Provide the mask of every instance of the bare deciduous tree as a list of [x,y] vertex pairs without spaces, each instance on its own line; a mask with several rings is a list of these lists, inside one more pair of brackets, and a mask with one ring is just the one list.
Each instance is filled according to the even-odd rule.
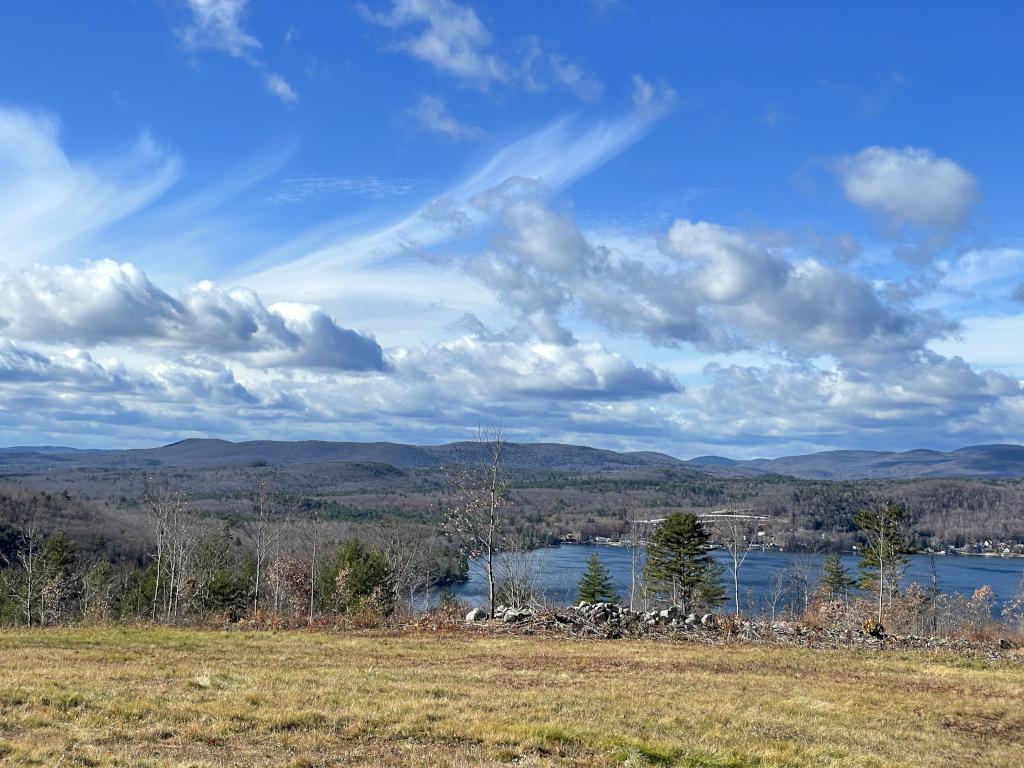
[[276,556],[280,541],[280,525],[277,519],[277,508],[266,481],[261,478],[251,498],[251,516],[239,528],[252,542],[255,565],[253,596],[253,617],[258,616],[260,596],[264,574],[272,556]]
[[479,428],[474,447],[478,455],[446,469],[449,494],[446,511],[447,515],[446,528],[467,549],[470,556],[482,557],[487,572],[489,605],[489,614],[493,619],[495,608],[495,556],[500,549],[508,487],[504,462],[506,443],[502,427]]
[[[152,615],[154,619],[161,613],[167,622],[178,615],[182,596],[182,588],[186,581],[188,567],[198,539],[199,529],[197,522],[190,512],[187,497],[184,491],[170,488],[164,484],[157,483],[150,477],[146,477],[144,488],[144,502],[154,526],[156,550],[156,577],[152,605]],[[165,596],[161,606],[161,588]]]
[[322,522],[321,514],[318,507],[302,526],[302,538],[308,566],[308,623],[313,624],[316,595],[316,581],[318,570],[318,558],[321,550]]
[[496,582],[496,593],[502,604],[515,609],[539,605],[542,601],[540,585],[544,561],[544,550],[536,547],[536,542],[527,536],[520,534],[506,544],[502,551],[497,554],[495,562]]
[[629,606],[630,610],[637,610],[640,605],[641,600],[645,603],[643,607],[646,611],[646,592],[643,582],[643,553],[651,524],[647,519],[639,517],[636,510],[630,510],[627,514],[627,536],[626,545],[630,555],[630,583]]
[[742,511],[724,516],[715,521],[715,537],[728,555],[726,566],[732,578],[735,608],[735,615],[739,616],[741,612],[740,599],[740,571],[749,553],[753,547],[756,534],[756,525],[749,517],[744,517]]
[[434,580],[435,572],[436,546],[432,538],[418,534],[413,530],[393,524],[386,524],[377,537],[377,545],[386,560],[393,601],[396,606],[404,599],[408,601],[411,611],[417,594],[428,587]]
[[[5,578],[3,583],[10,597],[23,613],[27,624],[32,626],[37,607],[37,603],[41,603],[42,571],[40,564],[42,545],[42,530],[37,510],[34,503],[28,510],[18,536],[18,547],[14,553],[13,562],[7,558],[3,558],[3,565],[14,565],[18,570],[19,578]],[[39,608],[40,621],[43,613]]]

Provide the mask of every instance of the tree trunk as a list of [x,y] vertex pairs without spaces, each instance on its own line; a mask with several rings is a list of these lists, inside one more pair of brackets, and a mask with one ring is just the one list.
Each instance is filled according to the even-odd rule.
[[495,588],[493,568],[493,545],[489,539],[487,549],[487,568],[488,584],[489,606],[489,617],[493,620],[495,613]]
[[883,524],[880,528],[878,556],[879,568],[879,590],[878,613],[878,622],[881,626],[883,617],[883,599],[885,587],[884,582],[884,520]]

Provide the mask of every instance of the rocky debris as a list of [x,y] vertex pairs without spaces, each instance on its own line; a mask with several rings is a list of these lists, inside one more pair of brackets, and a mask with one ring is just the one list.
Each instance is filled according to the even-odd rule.
[[820,648],[851,647],[885,650],[932,650],[984,658],[1021,658],[1015,643],[1005,640],[977,642],[954,638],[887,635],[872,635],[861,628],[850,630],[829,630],[795,621],[739,620],[732,616],[722,617],[712,613],[684,615],[677,607],[639,612],[616,604],[582,602],[569,608],[552,609],[537,605],[516,607],[497,606],[494,621],[489,621],[486,610],[478,607],[466,615],[466,624],[481,624],[493,631],[520,634],[552,633],[572,637],[592,637],[612,639],[630,637],[676,638],[711,644],[721,644],[727,641],[792,645]]

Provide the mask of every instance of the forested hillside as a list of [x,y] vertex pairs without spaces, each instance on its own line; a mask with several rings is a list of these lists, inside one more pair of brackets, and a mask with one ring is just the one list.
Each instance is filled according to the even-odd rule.
[[[511,518],[519,536],[539,543],[569,534],[586,537],[619,535],[630,513],[653,519],[675,510],[708,511],[730,507],[766,516],[773,539],[784,547],[848,548],[853,542],[855,512],[879,500],[896,500],[907,506],[917,546],[960,546],[981,540],[1024,541],[1024,480],[937,479],[840,481],[808,480],[769,474],[741,477],[715,476],[686,466],[637,468],[591,472],[513,470],[510,474]],[[385,463],[329,463],[273,465],[246,465],[206,468],[71,468],[0,476],[0,530],[33,516],[48,530],[62,529],[82,546],[117,559],[140,560],[148,552],[150,533],[142,498],[146,477],[186,493],[192,509],[212,528],[237,528],[250,514],[252,493],[262,480],[294,519],[320,517],[332,535],[339,538],[390,522],[430,536],[440,532],[446,482],[442,470],[398,468]]]

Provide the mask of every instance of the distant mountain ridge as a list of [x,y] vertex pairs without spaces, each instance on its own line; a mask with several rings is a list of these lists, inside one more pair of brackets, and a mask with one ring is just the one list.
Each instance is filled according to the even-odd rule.
[[[839,450],[767,459],[739,460],[718,456],[703,456],[687,461],[657,451],[620,452],[575,445],[552,443],[508,443],[505,462],[511,469],[587,472],[651,468],[687,469],[715,475],[746,476],[772,473],[807,479],[848,480],[874,478],[906,479],[928,477],[1007,478],[1024,476],[1024,446],[1009,444],[971,446],[948,452],[921,449],[902,452]],[[156,448],[112,450],[80,449],[46,446],[19,446],[0,449],[0,470],[8,472],[31,471],[61,467],[206,467],[251,464],[286,465],[336,462],[385,464],[401,469],[429,468],[451,464],[472,452],[471,442],[426,446],[384,442],[272,441],[229,442],[225,440],[192,438]]]
[[730,465],[730,469],[745,468],[809,479],[829,479],[838,480],[876,478],[957,477],[992,478],[1024,476],[1024,446],[1008,444],[970,446],[947,452],[924,449],[899,452],[865,451],[831,451],[777,458],[740,461]]
[[[465,442],[431,446],[420,446],[388,442],[260,441],[233,442],[216,439],[188,439],[156,448],[98,451],[94,450],[22,448],[0,449],[0,468],[48,468],[60,466],[171,467],[205,467],[260,463],[282,465],[334,462],[387,464],[402,469],[428,468],[452,464],[472,454],[473,444]],[[686,461],[652,451],[624,453],[582,446],[550,443],[510,443],[505,447],[506,466],[515,469],[592,472],[655,466],[686,467]]]

